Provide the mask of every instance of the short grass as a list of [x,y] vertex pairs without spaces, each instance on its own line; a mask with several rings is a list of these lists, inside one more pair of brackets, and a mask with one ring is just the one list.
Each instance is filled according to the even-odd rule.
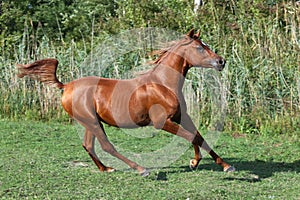
[[[81,146],[81,141],[78,135],[78,129],[71,125],[53,122],[17,121],[0,120],[0,198],[5,199],[295,199],[300,199],[300,150],[299,135],[289,136],[260,136],[238,135],[222,133],[214,147],[216,151],[237,168],[237,172],[226,174],[207,156],[201,161],[200,168],[192,172],[188,167],[188,161],[194,155],[191,147],[173,163],[169,166],[162,168],[153,168],[149,177],[143,178],[133,171],[120,170],[114,173],[99,173],[97,169]],[[116,143],[118,138],[123,146],[127,144],[132,149],[134,145],[140,152],[139,145],[147,146],[143,139],[133,139],[129,140],[127,135],[115,129],[108,128],[108,136]],[[163,134],[158,134],[144,140],[155,140],[155,142],[148,146],[146,150],[151,151],[149,146],[160,145],[171,138]]]

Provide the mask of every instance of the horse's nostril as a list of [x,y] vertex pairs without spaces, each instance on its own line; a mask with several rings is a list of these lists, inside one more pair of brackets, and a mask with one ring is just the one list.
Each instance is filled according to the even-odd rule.
[[221,65],[225,65],[226,61],[222,58],[220,59],[219,60],[219,64]]

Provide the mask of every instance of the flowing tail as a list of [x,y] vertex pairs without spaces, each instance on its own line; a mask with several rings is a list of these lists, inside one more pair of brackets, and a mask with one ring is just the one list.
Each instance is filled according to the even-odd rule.
[[56,74],[56,70],[58,65],[58,61],[55,59],[48,58],[50,59],[45,59],[36,61],[30,64],[22,65],[23,64],[18,64],[17,66],[19,70],[20,73],[18,75],[19,78],[23,78],[24,76],[28,76],[33,79],[35,79],[47,84],[56,86],[57,87],[61,89],[63,89],[65,85],[58,80]]

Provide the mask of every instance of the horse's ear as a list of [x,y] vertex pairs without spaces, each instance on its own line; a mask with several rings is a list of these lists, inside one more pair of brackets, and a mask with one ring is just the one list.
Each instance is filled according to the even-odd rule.
[[195,39],[199,39],[200,35],[200,31],[198,31],[194,36]]
[[187,35],[188,36],[191,38],[195,37],[194,36],[194,28],[190,30]]

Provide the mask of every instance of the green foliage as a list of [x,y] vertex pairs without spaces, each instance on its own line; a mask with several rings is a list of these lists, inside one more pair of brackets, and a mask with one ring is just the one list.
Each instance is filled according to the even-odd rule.
[[191,21],[194,17],[193,12],[193,1],[167,0],[148,1],[144,0],[141,1],[137,0],[127,0],[118,3],[118,8],[117,12],[122,28],[126,29],[136,27],[143,27],[147,26],[156,27],[161,27],[173,29],[175,30],[185,28],[186,25],[190,26]]
[[[299,3],[275,0],[237,1],[207,1],[194,12],[193,1],[181,0],[164,0],[146,1],[128,0],[124,1],[92,0],[83,1],[65,0],[40,1],[36,0],[16,1],[2,1],[0,20],[0,58],[1,82],[0,117],[5,118],[51,119],[58,116],[67,119],[60,105],[60,92],[31,81],[16,79],[15,63],[26,63],[38,59],[48,57],[55,57],[61,62],[58,71],[59,79],[66,82],[79,77],[78,67],[87,56],[94,51],[99,43],[113,34],[129,29],[144,27],[160,27],[170,29],[185,34],[191,27],[200,28],[202,39],[227,60],[226,69],[219,75],[213,75],[220,84],[215,86],[220,88],[217,92],[222,100],[226,116],[221,116],[225,121],[225,130],[236,132],[245,132],[258,134],[275,132],[279,133],[296,132],[292,127],[297,125],[300,99],[299,77]],[[189,74],[188,78],[192,83],[192,89],[186,92],[196,95],[201,112],[198,119],[202,126],[207,126],[213,122],[212,116],[217,109],[213,104],[214,100],[211,83],[206,79],[212,75],[208,75],[202,70],[196,69]],[[141,55],[130,52],[116,59],[112,68],[107,68],[103,74],[107,77],[122,77],[129,70],[140,63]],[[282,125],[287,123],[285,119],[291,119],[293,125],[287,129]],[[275,128],[271,132],[269,123]]]

